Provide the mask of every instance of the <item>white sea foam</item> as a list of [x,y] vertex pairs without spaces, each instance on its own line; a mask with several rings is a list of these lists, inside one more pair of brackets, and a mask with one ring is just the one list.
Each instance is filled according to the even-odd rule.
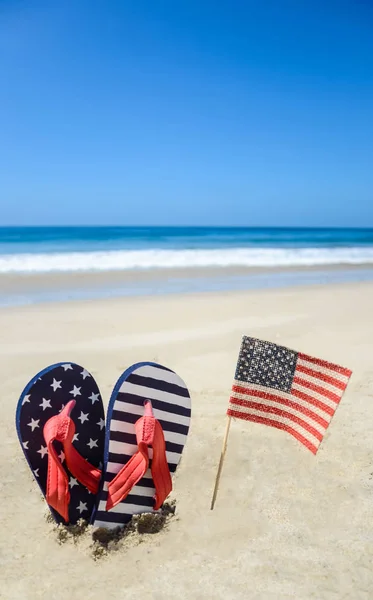
[[233,248],[225,249],[157,250],[90,252],[68,253],[22,254],[0,255],[0,273],[4,274],[19,273],[33,273],[129,270],[142,269],[204,267],[269,267],[314,266],[348,264],[352,265],[363,264],[373,264],[373,247],[351,247],[349,248],[303,248],[299,249],[279,248]]

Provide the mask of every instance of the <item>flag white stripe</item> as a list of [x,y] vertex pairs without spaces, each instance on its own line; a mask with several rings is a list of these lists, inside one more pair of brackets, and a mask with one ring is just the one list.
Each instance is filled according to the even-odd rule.
[[143,397],[145,399],[153,399],[158,400],[186,408],[190,410],[190,398],[181,396],[161,390],[159,390],[136,384],[131,383],[124,381],[119,391],[124,394],[130,394]]
[[[234,385],[258,391],[276,394],[277,395],[283,395],[284,398],[297,401],[299,400],[290,394],[292,393],[283,392],[274,388],[259,385],[249,382],[245,382],[237,380],[234,380]],[[316,392],[305,385],[298,383],[293,383],[292,387],[309,395],[329,406],[334,409],[338,403],[318,392]],[[334,392],[339,399],[342,395],[342,390],[329,386],[332,389],[328,389],[326,385],[324,387],[324,382],[306,376],[302,373],[297,373],[296,371],[295,376],[316,385],[321,388],[323,388],[327,391]],[[311,407],[311,402],[307,404]]]
[[[270,407],[276,408],[282,411],[285,411],[301,419],[308,424],[313,427],[323,435],[324,435],[326,428],[312,418],[299,411],[294,408],[287,406],[275,401],[252,396],[246,396],[242,394],[233,393],[230,401],[235,401],[232,399],[240,399],[244,400],[258,404],[258,410],[260,410],[259,405],[260,404]],[[270,419],[273,413],[267,413]],[[326,422],[329,423],[330,420],[330,415]]]
[[[315,406],[308,401],[299,398],[289,393],[284,392],[276,389],[266,387],[254,384],[246,384],[235,379],[234,385],[242,387],[247,387],[247,389],[264,393],[269,393],[278,396],[283,399],[291,401],[310,410],[325,420],[329,422],[331,415],[323,410],[323,409]],[[251,396],[244,393],[232,392],[233,397],[241,398],[245,400],[250,400]],[[285,405],[278,405],[281,406],[286,410]],[[262,399],[262,402],[265,403],[265,399]]]
[[336,394],[339,398],[343,390],[336,387],[331,384],[313,376],[311,376],[302,372],[295,371],[295,377],[308,382],[311,384],[316,385],[330,392]]
[[313,370],[331,377],[347,385],[350,377],[343,374],[327,368],[323,366],[315,364],[304,359],[298,358],[297,365],[299,365]]
[[295,383],[293,383],[292,388],[301,392],[319,401],[328,406],[334,410],[335,410],[338,405],[338,403],[323,395],[318,392],[316,392],[305,386]]
[[[258,410],[260,410],[260,404],[270,407],[273,407],[286,412],[302,420],[306,423],[311,426],[315,429],[323,436],[326,428],[310,417],[300,412],[295,409],[267,399],[260,398],[249,396],[251,397],[242,397],[245,399],[258,405]],[[263,411],[269,417],[267,418],[272,418],[273,413],[266,413]],[[233,398],[237,397],[234,393]],[[237,407],[242,405],[236,404]],[[234,399],[230,401],[234,402]],[[250,408],[247,410],[251,410]]]
[[320,442],[317,438],[306,429],[305,429],[300,425],[285,417],[276,415],[258,410],[244,407],[239,405],[235,405],[233,401],[230,404],[230,408],[239,412],[243,414],[253,415],[261,417],[275,421],[279,423],[282,423],[291,428],[308,440],[312,444],[316,447],[319,447]]

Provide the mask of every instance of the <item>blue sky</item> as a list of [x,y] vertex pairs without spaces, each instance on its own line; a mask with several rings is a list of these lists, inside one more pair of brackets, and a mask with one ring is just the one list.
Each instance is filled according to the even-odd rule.
[[373,226],[373,5],[367,0],[320,0],[215,1],[67,0],[63,2],[0,0],[0,224],[128,224]]

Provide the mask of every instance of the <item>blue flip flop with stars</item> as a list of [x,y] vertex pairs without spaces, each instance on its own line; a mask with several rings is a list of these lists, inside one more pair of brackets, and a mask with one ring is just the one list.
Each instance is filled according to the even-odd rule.
[[[16,424],[18,436],[26,459],[43,494],[46,498],[48,481],[48,464],[49,460],[48,445],[44,436],[44,426],[60,414],[70,402],[69,415],[67,422],[74,428],[70,446],[70,453],[77,453],[86,460],[90,470],[98,477],[98,471],[102,471],[105,439],[105,421],[103,405],[99,389],[92,375],[85,368],[73,363],[59,363],[48,367],[36,375],[25,388],[18,402],[16,414]],[[73,524],[82,518],[90,523],[96,500],[96,495],[80,482],[76,472],[74,476],[68,469],[63,443],[56,438],[53,442],[54,455],[58,456],[59,465],[54,465],[57,481],[66,480],[66,495],[68,499],[68,520],[64,519],[56,510],[49,505],[50,510],[56,522]]]

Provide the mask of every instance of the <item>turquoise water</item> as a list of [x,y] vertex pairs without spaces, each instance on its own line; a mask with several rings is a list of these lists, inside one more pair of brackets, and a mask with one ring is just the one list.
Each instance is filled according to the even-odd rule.
[[[152,270],[163,269],[162,277],[118,285],[99,282],[91,287],[75,285],[63,289],[33,288],[29,280],[24,287],[12,288],[8,285],[2,289],[0,276],[0,305],[26,304],[36,302],[113,296],[192,292],[208,290],[238,290],[333,282],[373,280],[373,229],[218,228],[82,227],[50,227],[46,228],[0,228],[0,275],[10,275],[59,273]],[[293,267],[291,272],[242,275],[223,275],[217,267]],[[192,278],[189,271],[182,271],[188,267],[212,268],[216,276]],[[355,270],[340,268],[336,271],[329,268],[334,265],[359,265],[363,268]],[[164,269],[178,268],[178,277],[164,277]],[[314,266],[311,272],[304,268]]]
[[114,227],[49,227],[45,228],[0,228],[0,273],[27,273],[122,270],[168,268],[230,266],[259,267],[328,265],[333,264],[373,264],[373,229],[218,228]]

